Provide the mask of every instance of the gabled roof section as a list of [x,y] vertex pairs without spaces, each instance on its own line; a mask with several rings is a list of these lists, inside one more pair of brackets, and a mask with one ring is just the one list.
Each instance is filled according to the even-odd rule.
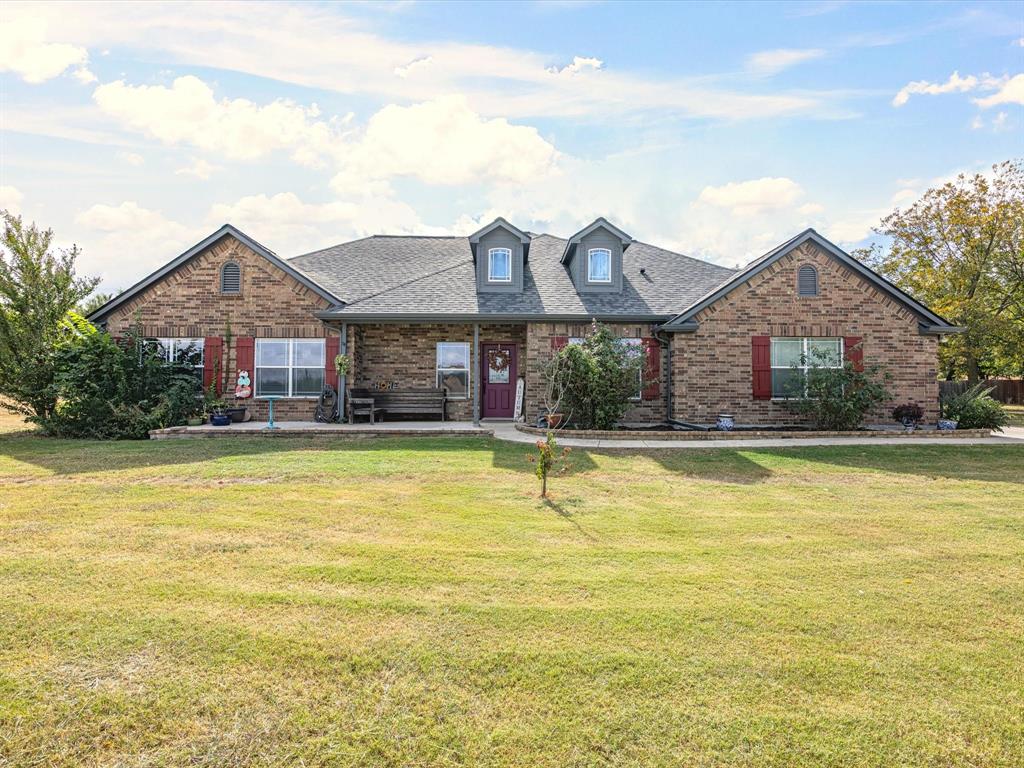
[[[421,239],[415,243],[419,258],[437,266],[428,273],[390,269],[377,289],[341,307],[321,311],[319,318],[358,322],[449,322],[479,320],[493,322],[521,322],[529,320],[570,320],[586,322],[592,319],[666,323],[684,306],[720,283],[734,271],[637,241],[623,256],[623,288],[621,293],[580,294],[559,259],[567,240],[546,234],[532,235],[533,259],[525,266],[522,292],[490,293],[477,292],[475,274],[466,238],[460,238],[463,258],[454,260],[440,257],[450,252],[447,241]],[[389,279],[396,270],[402,279]],[[440,258],[429,258],[435,251]]]
[[469,236],[469,241],[474,263],[476,262],[477,254],[477,246],[481,238],[487,234],[498,228],[504,229],[519,239],[523,247],[524,259],[528,258],[529,249],[531,238],[529,234],[517,228],[502,217],[499,216],[492,222]]
[[799,246],[809,241],[813,242],[838,261],[858,274],[867,281],[920,316],[922,333],[957,333],[963,330],[952,325],[821,235],[813,229],[809,228],[760,257],[697,300],[663,326],[666,331],[692,331],[697,328],[696,315],[701,311],[725,296],[744,282],[765,269]]
[[574,254],[577,246],[582,239],[598,228],[603,228],[621,241],[624,252],[633,241],[632,237],[611,223],[603,217],[598,217],[596,220],[570,237],[567,241],[561,257],[561,263],[568,263]]
[[91,314],[88,319],[93,322],[100,322],[114,310],[189,261],[194,257],[215,245],[225,237],[231,236],[309,289],[334,305],[343,304],[341,300],[315,282],[311,278],[288,263],[273,252],[230,224],[224,224],[223,226],[165,265],[101,306]]

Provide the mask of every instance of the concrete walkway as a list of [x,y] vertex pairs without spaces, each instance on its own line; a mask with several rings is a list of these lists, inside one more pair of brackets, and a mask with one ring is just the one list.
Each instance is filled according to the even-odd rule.
[[[869,445],[905,446],[910,445],[941,445],[951,447],[966,445],[1018,445],[1024,448],[1024,428],[1007,428],[1004,435],[985,438],[931,438],[927,437],[871,438],[844,437],[840,438],[794,438],[778,439],[768,438],[716,440],[660,440],[656,439],[634,440],[563,438],[558,440],[559,444],[566,447],[611,448],[702,449],[721,449]],[[538,436],[521,432],[510,422],[484,422],[485,426],[493,430],[495,438],[512,442],[533,444],[538,440]]]
[[[409,436],[484,436],[521,444],[534,444],[540,437],[519,431],[511,421],[484,421],[479,426],[459,421],[411,421],[346,424],[326,424],[314,422],[278,422],[278,429],[267,431],[265,422],[254,421],[221,427],[206,425],[190,427],[176,427],[151,431],[152,439],[212,438],[238,436],[267,437],[286,437],[299,436],[314,437],[363,438]],[[559,444],[569,447],[639,449],[721,449],[799,447],[848,445],[941,445],[952,447],[967,445],[1018,445],[1024,448],[1024,428],[1007,428],[1003,435],[983,438],[873,437],[760,438],[719,440],[656,439],[617,439],[559,438]]]

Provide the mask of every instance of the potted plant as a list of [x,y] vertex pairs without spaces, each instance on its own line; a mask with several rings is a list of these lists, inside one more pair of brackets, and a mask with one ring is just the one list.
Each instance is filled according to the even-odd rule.
[[905,403],[894,408],[892,412],[892,417],[904,426],[907,431],[913,431],[923,418],[924,414],[923,408],[919,405],[915,403]]
[[208,407],[210,414],[210,423],[214,426],[228,426],[231,422],[231,418],[228,416],[225,404],[221,399],[214,399],[208,403]]
[[721,413],[717,415],[716,424],[716,430],[728,432],[733,430],[735,426],[734,416],[731,414]]

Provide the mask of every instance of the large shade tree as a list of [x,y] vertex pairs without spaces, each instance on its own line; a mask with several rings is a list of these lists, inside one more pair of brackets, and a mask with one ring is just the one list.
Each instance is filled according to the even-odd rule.
[[40,421],[52,416],[57,400],[55,381],[57,351],[83,330],[83,321],[73,310],[96,288],[98,279],[77,277],[74,264],[79,253],[78,248],[51,250],[53,230],[40,230],[33,224],[26,225],[19,216],[0,211],[3,229],[0,245],[0,406]]
[[1024,376],[1024,163],[1018,160],[994,165],[990,174],[960,175],[954,180],[929,190],[907,210],[898,209],[883,219],[876,232],[886,238],[888,247],[876,246],[862,255],[876,270],[954,324],[965,327],[967,332],[947,338],[940,350],[942,371],[948,379],[965,375],[972,381],[995,375]]

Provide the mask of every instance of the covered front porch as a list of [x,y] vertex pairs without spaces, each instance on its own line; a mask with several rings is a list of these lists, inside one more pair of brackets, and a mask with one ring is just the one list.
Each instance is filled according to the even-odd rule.
[[[349,359],[348,371],[336,381],[342,400],[340,410],[342,421],[348,421],[348,400],[353,390],[386,393],[391,391],[441,389],[446,393],[445,423],[466,424],[477,427],[486,419],[512,419],[516,417],[517,387],[522,379],[524,393],[534,387],[533,376],[529,376],[528,324],[436,322],[326,322],[338,331],[338,351]],[[350,426],[404,428],[413,422],[392,420],[385,412],[383,424],[354,424]]]

